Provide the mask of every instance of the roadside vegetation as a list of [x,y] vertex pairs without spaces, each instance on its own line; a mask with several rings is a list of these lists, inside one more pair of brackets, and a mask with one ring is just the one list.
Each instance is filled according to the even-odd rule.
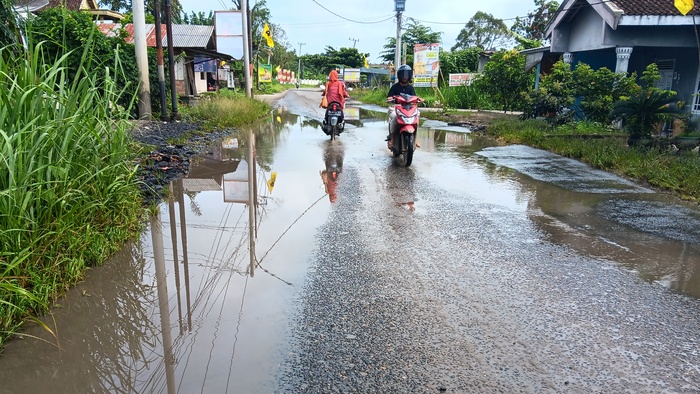
[[[26,50],[16,42],[0,48],[0,246],[0,348],[29,320],[52,331],[36,317],[47,313],[52,302],[83,278],[88,268],[102,264],[128,241],[137,238],[142,230],[146,213],[135,163],[145,149],[131,138],[136,98],[134,48],[119,37],[108,38],[98,32],[88,15],[59,8],[43,12],[26,26],[29,44]],[[233,128],[255,121],[270,112],[267,104],[237,95],[222,92],[206,99],[201,107],[183,108],[184,114],[213,128]],[[157,95],[152,95],[152,104],[158,104]],[[160,108],[154,108],[153,114],[156,118]]]
[[[0,49],[0,245],[0,346],[19,328],[24,319],[43,314],[54,297],[81,279],[87,267],[102,263],[128,240],[138,234],[143,213],[130,152],[129,125],[126,111],[112,111],[112,105],[125,99],[127,103],[134,100],[122,87],[129,85],[121,74],[108,72],[102,79],[82,66],[71,79],[68,64],[71,51],[47,64],[43,61],[54,58],[39,42],[26,57],[7,56],[8,48]],[[92,49],[89,41],[79,54],[82,64],[86,64]],[[119,69],[120,61],[116,57],[113,69]]]
[[222,90],[217,93],[205,94],[202,100],[195,106],[182,108],[186,119],[193,121],[202,122],[203,130],[235,128],[243,125],[252,123],[261,118],[270,111],[269,105],[261,101],[246,97],[245,93],[226,90]]

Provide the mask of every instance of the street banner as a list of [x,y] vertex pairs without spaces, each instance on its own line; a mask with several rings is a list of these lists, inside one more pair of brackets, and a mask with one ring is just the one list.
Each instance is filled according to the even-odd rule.
[[343,71],[343,81],[346,82],[360,82],[360,69],[358,68],[345,68]]
[[272,81],[272,68],[271,64],[259,64],[258,67],[258,79],[260,83],[271,83]]
[[475,73],[449,73],[449,87],[462,86],[470,86],[477,74]]
[[202,72],[217,73],[217,64],[216,59],[206,57],[198,56],[194,56],[194,72]]
[[433,43],[429,44],[415,44],[414,49],[413,82],[414,87],[437,87],[438,83],[439,69],[439,43]]

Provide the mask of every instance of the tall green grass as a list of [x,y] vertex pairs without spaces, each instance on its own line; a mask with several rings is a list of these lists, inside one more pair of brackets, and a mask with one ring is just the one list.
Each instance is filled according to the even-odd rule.
[[[116,103],[125,91],[116,87],[129,85],[108,69],[107,78],[100,80],[82,65],[87,64],[91,54],[91,42],[87,42],[83,48],[81,66],[76,78],[69,78],[67,59],[70,54],[47,54],[39,42],[24,57],[5,56],[7,48],[0,49],[0,246],[0,346],[20,327],[25,318],[44,313],[53,298],[82,278],[86,267],[101,263],[126,240],[134,236],[140,227],[142,211],[135,172],[130,163],[128,123],[123,112],[112,112],[110,103]],[[120,70],[118,59],[112,70]]]
[[209,95],[202,100],[196,105],[183,110],[186,117],[203,122],[204,128],[230,128],[239,127],[243,125],[253,123],[268,114],[270,110],[270,105],[261,101],[249,98],[240,93],[231,93],[223,90],[221,94]]

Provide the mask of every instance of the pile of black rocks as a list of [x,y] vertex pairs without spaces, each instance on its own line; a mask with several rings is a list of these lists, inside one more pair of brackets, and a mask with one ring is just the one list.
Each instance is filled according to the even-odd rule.
[[[236,130],[228,130],[209,132],[201,132],[199,123],[184,122],[178,121],[171,122],[153,121],[137,121],[132,132],[133,139],[139,143],[151,145],[155,147],[143,157],[137,159],[138,170],[137,175],[141,183],[141,190],[145,205],[159,202],[166,194],[167,187],[171,181],[181,178],[189,173],[190,160],[192,156],[206,152],[212,144]],[[171,144],[167,141],[177,141],[183,143]]]

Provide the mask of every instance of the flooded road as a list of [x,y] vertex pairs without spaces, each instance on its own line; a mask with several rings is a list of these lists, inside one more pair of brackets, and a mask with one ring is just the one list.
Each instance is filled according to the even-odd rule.
[[700,382],[700,209],[560,156],[522,146],[498,147],[463,130],[434,128],[421,130],[412,167],[397,166],[385,146],[386,113],[369,106],[348,107],[346,131],[332,144],[320,130],[319,92],[291,91],[279,103],[279,108],[260,126],[231,136],[193,162],[189,176],[171,184],[170,198],[158,207],[140,240],[127,246],[104,266],[91,270],[86,280],[68,293],[45,321],[55,335],[40,327],[29,328],[22,339],[10,341],[0,359],[0,393],[109,392],[141,393],[400,392],[573,392],[697,393]]

